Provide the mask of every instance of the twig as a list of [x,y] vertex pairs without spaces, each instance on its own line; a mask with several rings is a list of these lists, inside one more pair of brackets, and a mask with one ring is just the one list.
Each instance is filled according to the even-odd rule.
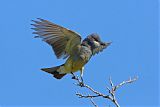
[[111,79],[111,75],[109,78],[109,81],[112,88],[114,85]]
[[76,95],[80,98],[92,98],[99,97],[99,95],[83,95],[79,93],[76,93]]
[[96,103],[94,102],[92,98],[90,98],[91,103],[96,107],[98,107]]
[[128,84],[133,82],[137,80],[139,78],[137,77],[133,78],[133,80],[130,76],[129,80],[124,81],[114,87],[114,91],[115,91],[120,87],[126,84]]

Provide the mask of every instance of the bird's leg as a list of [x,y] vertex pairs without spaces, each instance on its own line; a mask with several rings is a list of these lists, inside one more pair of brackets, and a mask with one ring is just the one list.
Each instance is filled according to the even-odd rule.
[[83,78],[83,74],[84,68],[83,66],[80,70],[80,78],[81,80],[80,85],[83,86],[84,85]]

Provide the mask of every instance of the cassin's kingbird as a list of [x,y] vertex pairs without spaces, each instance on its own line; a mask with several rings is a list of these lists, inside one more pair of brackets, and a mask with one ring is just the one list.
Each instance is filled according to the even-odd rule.
[[109,46],[111,42],[102,42],[100,39],[99,35],[94,33],[87,36],[81,43],[81,36],[77,33],[73,31],[58,25],[43,19],[38,18],[38,21],[33,20],[34,24],[30,24],[34,26],[35,27],[31,29],[33,29],[36,31],[32,33],[39,35],[34,37],[36,37],[40,38],[51,46],[57,58],[67,58],[66,62],[63,64],[59,66],[48,68],[44,68],[40,69],[42,70],[53,75],[55,78],[60,79],[68,73],[73,73],[79,70],[80,70],[81,76],[82,78],[84,66],[90,59],[93,55],[98,53],[108,46]]

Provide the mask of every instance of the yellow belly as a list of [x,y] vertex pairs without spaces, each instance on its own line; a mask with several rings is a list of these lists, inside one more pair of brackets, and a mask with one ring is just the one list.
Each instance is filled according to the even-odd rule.
[[66,73],[75,72],[81,69],[85,64],[85,62],[80,58],[76,59],[76,60],[71,57],[69,58],[68,58],[64,66],[65,70]]

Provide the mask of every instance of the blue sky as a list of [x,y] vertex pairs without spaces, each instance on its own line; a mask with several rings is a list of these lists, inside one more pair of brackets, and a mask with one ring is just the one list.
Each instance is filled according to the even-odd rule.
[[[140,106],[138,107],[146,106],[158,106],[159,102],[159,91],[158,48],[158,0],[83,0],[0,0],[0,33],[1,37],[0,42],[0,99],[0,105],[3,106],[60,106],[81,106],[92,107],[91,103],[86,99],[79,99],[75,94],[77,91],[85,93],[85,89],[80,89],[74,85],[70,75],[68,75],[61,80],[57,80],[48,74],[40,71],[40,68],[56,66],[65,62],[62,60],[57,60],[50,47],[39,39],[35,39],[31,29],[31,19],[43,18],[73,30],[81,34],[83,39],[90,34],[95,32],[99,34],[103,41],[113,41],[112,45],[101,53],[93,57],[87,65],[85,66],[84,79],[86,83],[103,93],[107,93],[106,87],[108,85],[108,79],[110,75],[114,83],[116,84],[131,77],[137,76],[140,78],[134,83],[123,87],[117,91],[117,98],[121,106]],[[112,105],[112,103],[107,100],[99,99],[95,99],[98,105]]]

